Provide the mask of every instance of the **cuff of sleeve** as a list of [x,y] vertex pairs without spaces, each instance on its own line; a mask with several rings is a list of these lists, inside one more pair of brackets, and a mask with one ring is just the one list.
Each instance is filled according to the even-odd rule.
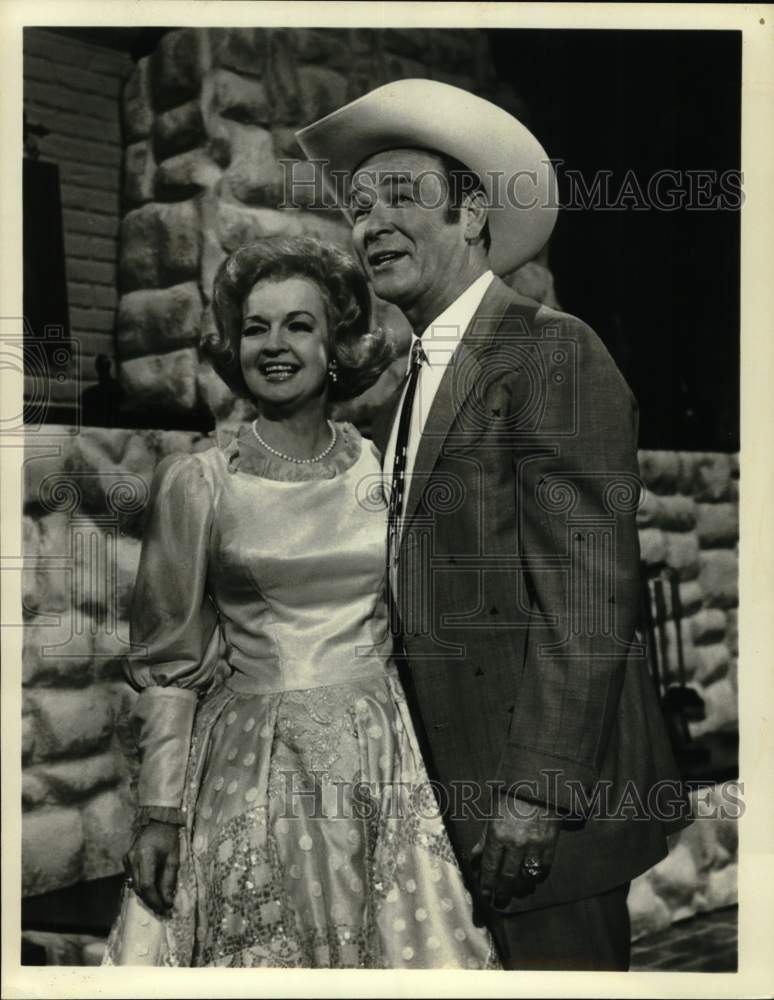
[[583,814],[583,803],[589,801],[598,778],[596,769],[515,744],[508,744],[505,748],[500,761],[498,776],[503,791],[520,799],[554,808],[563,815],[573,817]]
[[180,826],[185,825],[186,819],[185,810],[166,807],[143,806],[137,810],[136,819],[137,825],[142,827],[153,821],[162,822]]
[[138,802],[140,807],[157,807],[177,809],[181,807],[197,697],[195,692],[183,688],[153,686],[144,689],[139,696],[132,715],[141,762],[138,784]]

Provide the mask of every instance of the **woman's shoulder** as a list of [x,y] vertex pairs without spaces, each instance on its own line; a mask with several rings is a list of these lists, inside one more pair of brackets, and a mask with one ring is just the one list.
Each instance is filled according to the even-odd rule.
[[217,471],[219,449],[213,445],[194,452],[176,452],[162,457],[156,466],[154,474],[154,486],[157,491],[169,491],[180,493],[205,489],[210,491],[214,489]]

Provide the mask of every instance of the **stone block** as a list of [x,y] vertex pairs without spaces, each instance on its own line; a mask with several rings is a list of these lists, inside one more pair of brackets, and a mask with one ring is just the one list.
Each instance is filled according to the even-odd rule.
[[300,28],[293,31],[291,39],[297,58],[302,63],[323,63],[332,69],[347,69],[352,57],[352,32],[347,30],[324,28]]
[[150,57],[144,57],[139,60],[124,87],[122,103],[124,134],[127,141],[132,142],[146,138],[150,135],[153,123],[153,113],[151,105],[151,97],[149,77]]
[[169,414],[189,414],[194,411],[197,403],[196,386],[196,377],[198,365],[197,352],[193,347],[162,354],[126,360],[121,366],[120,380],[126,394],[136,412],[155,412]]
[[275,154],[277,158],[279,173],[279,184],[281,191],[281,198],[277,206],[285,210],[318,209],[326,206],[335,207],[335,193],[330,192],[324,185],[322,175],[314,164],[304,159],[292,159],[285,156],[277,147],[276,138],[277,130],[274,130],[275,142]]
[[210,91],[208,105],[208,113],[218,115],[247,125],[270,126],[273,116],[264,84],[256,79],[239,75],[224,69],[214,71],[210,79]]
[[666,564],[678,573],[680,580],[687,580],[695,578],[699,575],[699,548],[697,535],[691,533],[664,532],[664,536],[666,547]]
[[327,67],[311,65],[312,66],[301,66],[298,71],[299,89],[304,120],[313,121],[343,106],[347,101],[348,84],[346,75]]
[[718,453],[709,453],[700,456],[696,467],[694,485],[695,498],[699,502],[716,502],[731,500],[731,489],[732,469],[731,458],[728,454]]
[[692,498],[678,494],[673,496],[662,496],[658,498],[657,525],[666,531],[681,532],[692,531],[696,525],[696,506]]
[[24,501],[25,511],[36,514],[40,513],[43,506],[43,498],[47,491],[44,484],[53,482],[55,477],[62,473],[66,457],[76,432],[69,437],[61,438],[55,443],[50,440],[40,439],[41,444],[48,451],[58,447],[58,454],[35,454],[33,450],[25,459],[23,468],[24,480]]
[[[220,243],[215,232],[212,228],[205,228],[203,233],[201,263],[201,285],[205,306],[209,306],[212,299],[215,278],[219,268],[227,255]],[[203,316],[201,326],[200,337],[204,335],[205,328]]]
[[640,472],[647,488],[657,494],[674,494],[677,489],[677,484],[680,473],[680,461],[678,453],[669,451],[640,451],[639,458]]
[[137,539],[120,535],[116,543],[115,561],[116,571],[116,607],[118,618],[122,620],[127,618],[129,611],[141,554],[141,542]]
[[202,435],[196,432],[180,431],[164,431],[159,434],[157,444],[159,455],[159,461],[167,455],[180,453],[185,454],[189,454],[193,451],[194,444]]
[[297,221],[300,231],[304,234],[314,236],[325,242],[329,242],[348,252],[352,252],[351,229],[339,212],[331,210],[298,213]]
[[82,878],[84,837],[80,814],[76,808],[42,808],[22,815],[22,896],[41,893],[72,884]]
[[679,583],[679,589],[680,601],[684,617],[693,614],[702,606],[704,597],[702,588],[698,580],[690,580]]
[[85,690],[49,689],[37,689],[33,696],[38,724],[36,739],[36,752],[40,759],[54,759],[64,757],[79,757],[104,749],[110,740],[113,720],[109,705],[99,690],[93,687]]
[[279,126],[271,129],[274,143],[275,153],[278,159],[292,159],[304,162],[301,148],[295,136],[295,131],[291,128]]
[[706,687],[700,692],[705,704],[705,719],[689,724],[692,737],[697,738],[704,734],[719,731],[735,731],[738,727],[738,709],[737,694],[729,678],[723,678]]
[[84,879],[105,877],[122,870],[122,857],[131,845],[132,823],[134,808],[127,789],[120,787],[102,792],[87,803],[82,813],[82,819],[85,838],[84,863]]
[[209,30],[211,57],[211,63],[214,68],[223,67],[237,73],[260,78],[266,70],[268,59],[270,29],[262,28],[214,28]]
[[666,903],[655,894],[649,873],[633,880],[627,899],[628,908],[631,925],[631,939],[635,940],[646,935],[656,933],[668,927],[671,921],[670,911]]
[[[738,825],[735,819],[729,818],[722,818],[715,823],[716,833],[718,843],[722,845],[731,856],[736,856],[738,849]],[[724,793],[724,788],[728,788],[727,795],[731,797],[732,791],[734,796],[738,793],[727,786],[722,786],[720,795],[721,808],[725,809],[729,808]]]
[[730,655],[727,646],[721,642],[714,644],[701,646],[695,649],[697,665],[696,678],[699,682],[705,685],[712,683],[727,673],[729,665]]
[[292,45],[292,31],[281,29],[272,31],[269,38],[268,55],[264,80],[267,90],[268,99],[273,112],[273,123],[277,125],[285,124],[298,126],[304,123],[302,103],[295,56]]
[[639,536],[641,560],[649,566],[659,566],[665,563],[667,555],[667,546],[666,539],[663,532],[659,529],[653,528],[646,528],[639,531]]
[[730,609],[726,612],[727,622],[727,626],[726,641],[732,654],[737,657],[739,651],[738,644],[738,609]]
[[[95,679],[102,682],[123,682],[125,678],[124,671],[124,659],[131,651],[129,620],[125,617],[120,617],[115,621],[115,626],[111,631],[103,630],[95,638],[93,672]],[[124,596],[121,603],[128,604],[131,597]]]
[[84,944],[82,951],[83,966],[101,966],[105,951],[106,946],[106,942],[102,940],[97,940]]
[[217,208],[217,213],[214,223],[214,233],[226,253],[230,253],[245,244],[267,236],[284,235],[296,235],[302,231],[297,212],[284,212],[273,209],[255,209],[222,201]]
[[198,208],[194,201],[169,204],[149,204],[129,212],[122,221],[120,271],[122,290],[126,293],[137,289],[164,287],[197,278],[198,274],[200,251],[200,225]]
[[203,32],[198,28],[174,30],[163,36],[150,58],[151,89],[156,110],[163,111],[172,108],[193,97],[198,93],[201,81],[201,49]]
[[703,591],[706,607],[727,609],[737,607],[738,603],[738,556],[734,550],[724,549],[710,549],[701,551],[699,581]]
[[124,359],[174,350],[196,342],[199,336],[202,307],[201,299],[196,282],[191,282],[160,289],[137,290],[126,294],[120,300],[116,323],[117,346],[120,357]]
[[718,822],[712,819],[704,819],[694,822],[678,834],[676,840],[680,843],[687,846],[693,857],[701,884],[706,882],[707,874],[714,867],[718,844],[717,830]]
[[737,888],[738,878],[737,864],[730,864],[723,868],[710,872],[705,893],[707,910],[713,910],[734,905],[738,902]]
[[22,763],[26,764],[32,761],[35,757],[36,735],[37,724],[34,715],[27,713],[22,716]]
[[76,620],[82,624],[86,619],[76,618],[71,609],[65,614],[61,615],[59,624],[46,626],[31,624],[24,628],[22,657],[23,661],[23,682],[24,686],[47,687],[81,687],[89,682],[92,676],[94,638],[89,627],[78,633],[74,627]]
[[668,855],[651,870],[652,887],[671,909],[681,906],[688,906],[691,902],[699,884],[697,867],[692,852],[686,843],[678,842],[670,851]]
[[197,376],[198,392],[217,422],[226,420],[233,414],[237,401],[235,396],[225,383],[217,374],[209,363],[205,362],[200,364]]
[[55,792],[51,788],[43,775],[33,770],[27,770],[22,775],[22,806],[25,811],[45,805],[58,804],[59,800]]
[[167,158],[202,145],[206,142],[206,134],[202,103],[199,98],[188,102],[159,115],[154,122],[153,137],[153,150],[156,161],[160,163]]
[[39,765],[36,773],[46,784],[59,802],[68,805],[94,794],[99,789],[114,785],[123,778],[125,771],[124,765],[114,752],[110,751],[94,756]]
[[229,165],[224,174],[224,179],[233,198],[250,205],[275,206],[280,203],[282,195],[283,175],[276,160],[271,132],[258,126],[244,125],[221,118],[219,129],[228,133],[231,153]]
[[720,609],[702,609],[687,622],[693,642],[698,645],[704,645],[718,642],[726,637],[727,623],[727,614]]
[[158,461],[158,432],[152,431],[137,431],[132,433],[127,442],[123,453],[120,459],[120,465],[129,472],[140,477],[149,484],[152,478],[155,467]]
[[125,203],[132,208],[146,203],[153,199],[154,191],[154,182],[156,167],[150,141],[146,140],[141,140],[128,146],[125,151],[124,158],[124,183],[123,192]]
[[215,187],[222,173],[219,167],[204,150],[196,149],[166,159],[159,167],[155,175],[155,186],[154,190],[156,199],[162,201],[180,201],[193,197],[201,192]]
[[702,503],[697,505],[698,518],[697,523],[697,531],[701,548],[718,548],[735,546],[739,538],[739,516],[738,505],[734,503],[717,502],[719,503]]

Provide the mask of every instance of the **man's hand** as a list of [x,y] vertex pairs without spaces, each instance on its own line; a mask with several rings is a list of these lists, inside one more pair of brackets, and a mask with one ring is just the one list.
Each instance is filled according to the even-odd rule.
[[141,829],[124,859],[124,866],[137,894],[152,910],[162,916],[173,906],[179,865],[179,826],[157,821],[151,821]]
[[[550,872],[557,840],[560,830],[561,818],[543,806],[519,800],[513,797],[503,797],[499,804],[501,814],[489,819],[482,837],[470,852],[473,863],[479,870],[482,896],[495,908],[504,909],[513,897],[523,897],[533,892],[537,883],[545,880]],[[536,862],[540,870],[532,876],[527,872]]]

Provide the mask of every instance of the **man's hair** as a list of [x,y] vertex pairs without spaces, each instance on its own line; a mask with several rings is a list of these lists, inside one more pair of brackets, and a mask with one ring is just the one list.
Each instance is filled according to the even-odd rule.
[[[439,160],[445,174],[449,192],[447,215],[448,221],[455,221],[459,218],[464,196],[478,193],[487,194],[478,175],[467,167],[460,161],[449,155],[433,150]],[[491,236],[488,218],[481,232],[479,238],[488,253],[491,245]]]
[[248,398],[252,396],[244,380],[240,362],[240,348],[243,303],[256,283],[263,280],[280,281],[295,277],[307,278],[317,285],[325,306],[330,342],[330,356],[338,365],[338,380],[329,386],[329,397],[333,402],[353,398],[373,385],[392,359],[392,345],[382,330],[371,326],[371,303],[368,285],[364,274],[350,254],[310,236],[293,237],[269,237],[239,248],[222,262],[214,279],[212,308],[216,329],[207,331],[202,338],[201,349],[211,360],[215,370],[233,391]]

